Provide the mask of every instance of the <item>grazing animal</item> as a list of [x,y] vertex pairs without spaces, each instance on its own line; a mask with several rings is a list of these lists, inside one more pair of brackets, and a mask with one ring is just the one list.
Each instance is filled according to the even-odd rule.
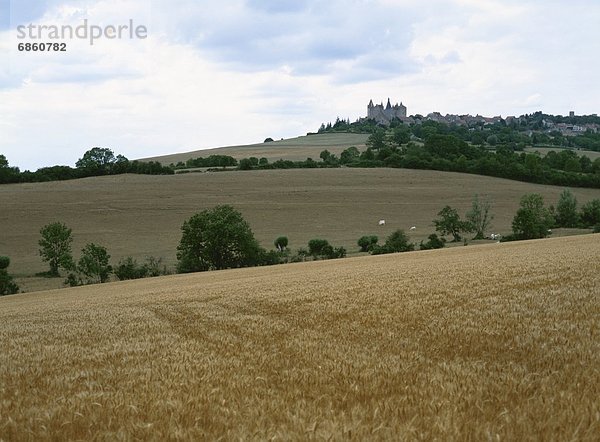
[[408,229],[412,231],[415,230],[416,230],[416,226],[412,226]]
[[490,235],[490,239],[494,240],[498,240],[500,239],[502,235],[494,233],[491,233]]
[[385,221],[386,220],[382,219],[380,221],[379,219],[378,225],[381,226],[385,225]]

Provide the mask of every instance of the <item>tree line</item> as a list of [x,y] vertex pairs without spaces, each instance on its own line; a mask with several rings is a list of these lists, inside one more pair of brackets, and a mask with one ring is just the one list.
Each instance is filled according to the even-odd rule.
[[[309,240],[307,248],[299,248],[293,253],[288,247],[288,238],[284,236],[277,237],[273,244],[276,249],[268,250],[260,246],[254,235],[250,226],[239,211],[228,205],[221,205],[197,213],[183,223],[181,240],[177,248],[177,273],[186,273],[297,262],[313,260],[345,258],[348,252],[343,246],[335,247],[322,237]],[[43,261],[48,263],[50,269],[42,276],[61,277],[61,269],[66,275],[65,284],[72,286],[108,282],[113,274],[119,280],[143,278],[169,274],[168,270],[160,258],[150,257],[141,263],[131,257],[122,258],[116,266],[110,265],[110,255],[105,247],[94,243],[87,243],[82,250],[79,260],[74,259],[72,251],[73,231],[63,223],[53,222],[40,229],[39,253]],[[429,235],[427,241],[421,241],[419,245],[413,244],[404,230],[398,229],[391,233],[381,245],[377,235],[364,235],[356,241],[360,252],[367,252],[373,255],[392,253],[443,248],[448,241],[468,243],[464,234],[473,233],[472,240],[485,239],[493,219],[490,201],[481,199],[476,194],[469,209],[462,218],[457,210],[447,205],[437,213],[438,218],[434,219],[435,232]],[[521,199],[519,208],[512,221],[512,233],[501,238],[494,234],[491,239],[509,241],[544,238],[551,234],[551,229],[557,227],[593,228],[595,232],[600,232],[600,199],[593,199],[580,207],[573,193],[567,189],[562,192],[556,205],[545,206],[543,197],[536,193],[524,195]],[[19,288],[7,270],[11,260],[7,257],[0,256],[0,295],[19,293]]]
[[17,167],[10,167],[5,155],[0,155],[0,184],[17,183],[43,182],[74,179],[97,176],[126,174],[124,173],[156,175],[166,175],[174,173],[173,169],[162,165],[158,162],[149,162],[131,161],[122,155],[115,155],[113,151],[106,148],[94,147],[86,152],[77,162],[75,168],[68,166],[55,166],[39,168],[35,172],[27,171],[22,171]]

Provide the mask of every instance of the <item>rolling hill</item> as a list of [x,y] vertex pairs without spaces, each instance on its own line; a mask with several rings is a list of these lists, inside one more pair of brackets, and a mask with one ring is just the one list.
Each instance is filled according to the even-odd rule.
[[[374,234],[383,239],[395,229],[416,226],[416,230],[410,233],[412,240],[418,242],[434,231],[432,221],[444,205],[449,204],[463,214],[469,208],[474,195],[479,194],[491,200],[495,217],[492,228],[495,232],[508,233],[521,196],[526,193],[540,192],[548,203],[556,203],[562,188],[466,174],[398,169],[340,169],[279,170],[188,174],[169,176],[126,175],[90,178],[70,181],[0,186],[0,254],[9,256],[12,260],[10,272],[16,275],[22,288],[27,291],[62,287],[63,279],[32,278],[33,274],[47,270],[38,253],[39,229],[54,220],[63,222],[73,229],[75,259],[86,243],[93,242],[107,247],[114,263],[129,255],[142,260],[147,256],[163,257],[168,266],[174,266],[176,249],[181,236],[181,224],[196,212],[220,204],[231,204],[239,210],[249,222],[257,238],[265,248],[271,248],[275,238],[281,235],[288,236],[291,248],[305,247],[311,238],[325,238],[336,246],[344,245],[352,254],[357,251],[356,241],[361,235]],[[597,189],[571,189],[581,203],[600,196]],[[376,224],[383,217],[387,224],[382,227]]]
[[141,159],[141,161],[157,161],[165,165],[185,161],[191,158],[204,157],[211,155],[228,155],[238,159],[247,158],[253,156],[257,158],[265,157],[271,162],[281,159],[295,161],[302,161],[309,157],[318,160],[320,152],[326,149],[338,156],[345,149],[351,146],[355,146],[360,150],[364,149],[368,134],[335,133],[333,134],[316,134],[287,139],[283,139],[271,142],[246,145],[221,147],[153,157]]

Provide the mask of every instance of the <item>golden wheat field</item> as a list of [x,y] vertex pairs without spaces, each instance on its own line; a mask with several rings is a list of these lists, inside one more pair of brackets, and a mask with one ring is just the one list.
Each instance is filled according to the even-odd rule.
[[0,303],[0,440],[12,440],[433,440],[598,440],[600,421],[600,235],[580,236],[286,265],[173,276],[4,297]]
[[[285,234],[292,249],[306,246],[311,238],[324,238],[336,246],[344,246],[351,255],[358,251],[357,240],[364,235],[378,235],[381,241],[396,229],[405,229],[416,244],[435,231],[432,221],[447,203],[464,215],[476,193],[491,201],[494,218],[490,231],[505,234],[511,232],[511,221],[517,210],[522,195],[533,192],[542,193],[547,204],[556,204],[563,188],[467,174],[399,169],[341,169],[276,170],[189,174],[169,176],[120,175],[59,182],[6,185],[0,186],[0,254],[11,257],[10,272],[16,276],[18,283],[26,292],[63,287],[64,278],[34,278],[33,274],[49,269],[38,254],[39,231],[46,224],[60,220],[73,230],[73,254],[76,260],[85,244],[91,242],[105,246],[111,255],[112,265],[128,255],[142,261],[148,256],[162,257],[169,267],[173,268],[183,222],[199,211],[221,204],[230,204],[243,214],[263,247],[272,248],[274,239]],[[600,196],[599,189],[571,189],[581,204]],[[378,219],[386,219],[386,226],[378,226]]]

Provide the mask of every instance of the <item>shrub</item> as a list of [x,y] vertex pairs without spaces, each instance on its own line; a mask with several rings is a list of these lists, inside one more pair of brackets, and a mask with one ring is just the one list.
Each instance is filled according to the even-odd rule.
[[7,269],[10,264],[10,258],[6,256],[0,256],[0,270]]
[[403,252],[410,251],[414,251],[414,244],[409,242],[408,237],[404,231],[400,229],[398,229],[389,236],[386,240],[385,244],[382,246],[375,245],[372,249],[370,254],[374,255]]
[[8,273],[7,269],[10,264],[10,258],[5,256],[0,256],[0,296],[9,295],[14,294],[19,292],[19,286],[13,281],[13,277]]
[[147,266],[138,264],[136,260],[131,257],[129,257],[120,260],[114,271],[115,276],[120,280],[126,280],[143,278],[147,276],[148,272]]
[[308,242],[308,250],[309,254],[316,258],[320,256],[326,256],[330,250],[331,246],[327,240],[321,239],[313,239]]
[[428,241],[424,243],[425,242],[421,241],[420,246],[420,250],[440,249],[441,248],[445,247],[445,242],[446,242],[445,238],[441,238],[437,236],[438,235],[434,233],[430,235],[429,234]]
[[582,206],[581,213],[581,218],[582,224],[586,227],[590,227],[600,225],[600,199],[595,199],[588,202]]
[[275,247],[278,251],[282,252],[287,248],[288,244],[288,238],[284,236],[279,236],[274,242]]
[[366,236],[362,236],[357,242],[360,248],[361,253],[362,252],[367,252],[371,250],[377,243],[378,241],[378,237],[374,235],[368,235]]

